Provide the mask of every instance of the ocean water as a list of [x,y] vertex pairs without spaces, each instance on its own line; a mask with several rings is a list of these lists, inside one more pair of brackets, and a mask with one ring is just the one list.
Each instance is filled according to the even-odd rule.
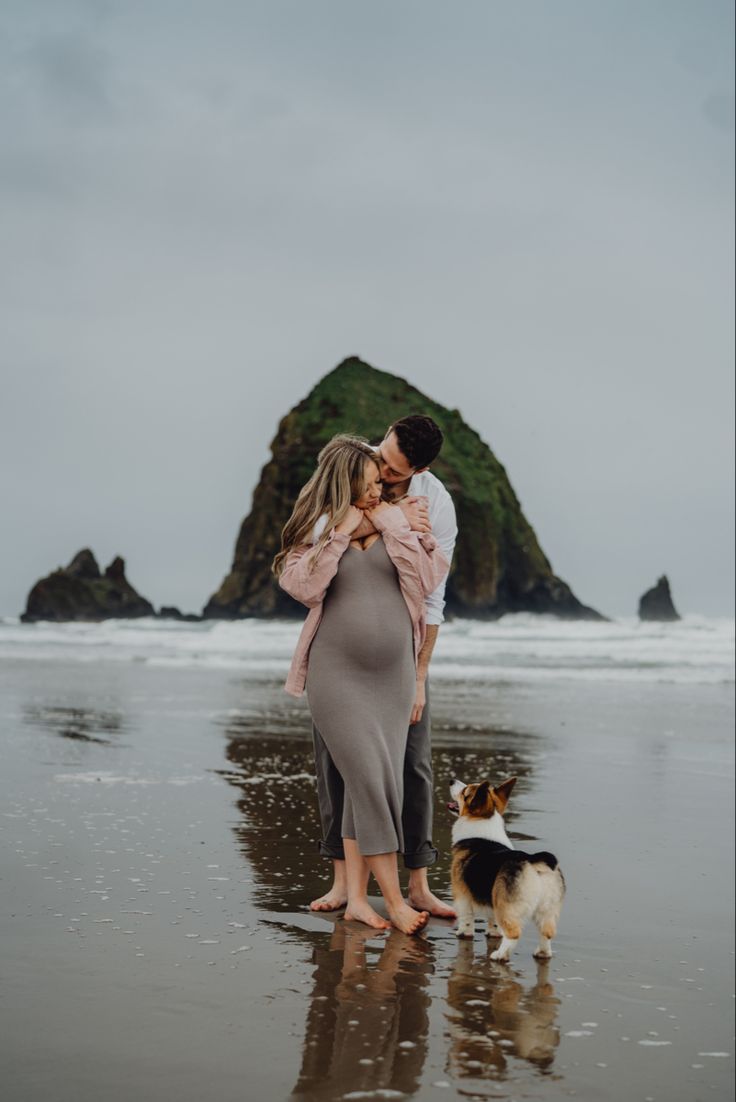
[[[593,681],[674,684],[732,684],[734,680],[734,620],[689,615],[675,624],[648,624],[631,617],[604,623],[574,622],[516,613],[492,622],[456,620],[444,624],[431,666],[432,680],[476,682]],[[0,618],[0,659],[11,658],[50,661],[143,663],[154,666],[231,670],[253,677],[285,677],[300,628],[299,622],[261,620],[181,622],[154,619],[112,620],[101,623],[23,624],[16,618]]]

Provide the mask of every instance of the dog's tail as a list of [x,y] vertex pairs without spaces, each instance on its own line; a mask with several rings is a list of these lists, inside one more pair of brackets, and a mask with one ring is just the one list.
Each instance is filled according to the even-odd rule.
[[[531,867],[536,873],[537,899],[534,911],[534,920],[540,933],[540,937],[548,942],[555,937],[562,903],[566,890],[565,880],[556,857],[547,851],[542,851],[530,856]],[[549,943],[539,951],[549,955]],[[540,947],[545,944],[540,940]]]
[[554,855],[546,851],[542,851],[530,856],[530,864],[540,878],[537,882],[541,893],[538,907],[539,913],[555,913],[558,917],[560,905],[566,891],[566,883],[557,859]]
[[558,867],[558,860],[554,855],[546,851],[541,851],[529,856],[530,863],[537,867],[537,870],[541,875],[548,871],[555,871]]

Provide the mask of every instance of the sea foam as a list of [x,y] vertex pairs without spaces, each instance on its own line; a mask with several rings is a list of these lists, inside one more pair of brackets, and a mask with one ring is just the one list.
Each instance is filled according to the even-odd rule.
[[[727,684],[734,683],[734,621],[691,615],[674,624],[640,623],[635,617],[608,622],[566,621],[544,616],[513,614],[496,621],[453,620],[444,624],[432,662],[432,678],[468,682],[586,681]],[[76,662],[139,662],[153,666],[235,670],[257,679],[272,680],[284,678],[301,628],[299,622],[258,620],[183,622],[154,619],[110,620],[101,623],[21,624],[17,618],[0,618],[0,658]]]

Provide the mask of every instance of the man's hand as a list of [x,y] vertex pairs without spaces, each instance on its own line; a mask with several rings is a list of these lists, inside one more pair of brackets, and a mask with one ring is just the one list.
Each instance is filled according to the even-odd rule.
[[421,679],[417,679],[415,701],[412,710],[410,720],[410,725],[418,723],[421,719],[426,702],[426,695],[425,682]]
[[431,531],[431,526],[429,522],[429,512],[426,498],[422,497],[408,497],[397,504],[402,511],[410,526],[411,530],[423,533]]

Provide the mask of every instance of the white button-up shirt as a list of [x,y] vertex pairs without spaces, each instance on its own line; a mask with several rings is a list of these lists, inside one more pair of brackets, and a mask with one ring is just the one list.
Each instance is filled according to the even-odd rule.
[[[425,496],[428,501],[429,520],[433,534],[446,557],[451,563],[458,531],[454,504],[451,496],[441,481],[428,470],[413,475],[406,496]],[[446,578],[426,600],[426,625],[439,625],[444,622],[445,592]],[[312,534],[312,542],[316,542],[328,521],[326,516],[320,518],[315,525]]]
[[[454,504],[450,494],[439,479],[428,470],[413,475],[408,490],[408,496],[425,496],[428,500],[429,521],[434,535],[441,549],[451,563],[458,531]],[[439,625],[444,622],[445,590],[447,578],[441,584],[426,600],[426,621],[428,625]]]

